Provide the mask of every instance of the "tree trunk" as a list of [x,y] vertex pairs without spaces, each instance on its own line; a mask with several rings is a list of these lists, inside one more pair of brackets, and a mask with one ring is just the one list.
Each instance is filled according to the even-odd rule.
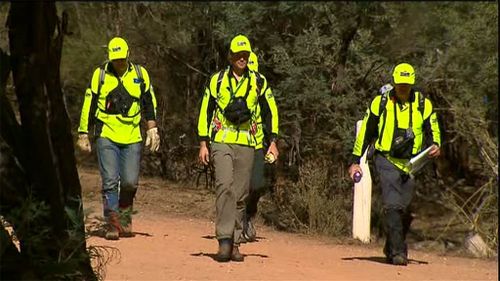
[[[2,151],[8,151],[4,144],[12,147],[11,158],[16,158],[26,176],[22,182],[9,181],[10,185],[2,186],[1,214],[9,220],[19,238],[21,263],[9,263],[15,267],[32,267],[37,277],[43,279],[76,278],[80,280],[95,280],[86,246],[81,191],[74,154],[70,123],[63,99],[60,83],[59,72],[63,35],[54,2],[13,2],[10,7],[8,23],[12,71],[22,124],[19,128],[16,119],[12,120],[12,110],[2,91],[2,109],[8,108],[7,113],[1,112],[2,121],[9,120],[8,124],[1,124]],[[7,203],[15,204],[14,208],[4,208],[4,188],[20,188]],[[2,160],[2,181],[10,175],[15,177],[13,169],[4,170],[6,162]],[[19,198],[24,191],[25,198]],[[3,268],[1,273],[10,271]],[[16,272],[14,267],[10,272]],[[9,257],[17,258],[14,254]]]

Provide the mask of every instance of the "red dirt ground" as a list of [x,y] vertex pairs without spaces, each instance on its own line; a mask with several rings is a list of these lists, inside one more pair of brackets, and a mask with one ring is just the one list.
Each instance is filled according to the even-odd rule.
[[[445,256],[413,250],[410,251],[410,264],[404,267],[385,264],[381,249],[372,245],[342,245],[325,238],[281,232],[257,223],[258,242],[242,244],[241,251],[245,256],[245,261],[241,263],[232,262],[226,263],[216,262],[213,258],[217,250],[217,242],[214,238],[213,199],[208,192],[192,190],[173,189],[159,179],[141,179],[136,205],[137,214],[133,216],[135,237],[121,239],[117,241],[108,241],[98,236],[91,236],[87,242],[87,246],[110,246],[119,250],[119,257],[113,259],[106,265],[105,280],[498,280],[497,260],[486,260]],[[95,224],[102,211],[99,192],[100,188],[100,179],[97,170],[80,170],[80,178],[83,186],[84,204],[90,218],[88,226]]]

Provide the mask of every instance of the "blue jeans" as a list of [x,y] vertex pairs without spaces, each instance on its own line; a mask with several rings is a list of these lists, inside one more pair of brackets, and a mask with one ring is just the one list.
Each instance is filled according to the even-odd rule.
[[102,181],[102,192],[104,216],[107,221],[111,212],[118,212],[120,208],[132,207],[134,197],[137,190],[140,165],[140,159],[142,147],[140,142],[132,144],[118,144],[106,138],[99,137],[97,140],[97,152],[98,160]]

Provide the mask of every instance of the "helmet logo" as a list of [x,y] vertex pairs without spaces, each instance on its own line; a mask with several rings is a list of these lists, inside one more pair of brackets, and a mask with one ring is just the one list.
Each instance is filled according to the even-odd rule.
[[244,41],[239,41],[241,42],[237,42],[237,46],[242,46],[246,45],[246,42]]
[[405,71],[404,72],[400,72],[400,76],[405,77],[409,77],[410,75],[410,73]]
[[113,50],[111,51],[116,52],[121,50],[121,47],[116,47],[111,49]]

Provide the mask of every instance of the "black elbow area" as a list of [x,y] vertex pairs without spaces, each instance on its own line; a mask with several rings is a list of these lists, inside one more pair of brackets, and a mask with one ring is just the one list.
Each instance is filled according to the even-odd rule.
[[141,101],[143,108],[143,112],[144,116],[147,121],[154,120],[156,120],[156,117],[153,102],[152,96],[150,91],[148,89],[148,91],[144,93],[141,97]]

